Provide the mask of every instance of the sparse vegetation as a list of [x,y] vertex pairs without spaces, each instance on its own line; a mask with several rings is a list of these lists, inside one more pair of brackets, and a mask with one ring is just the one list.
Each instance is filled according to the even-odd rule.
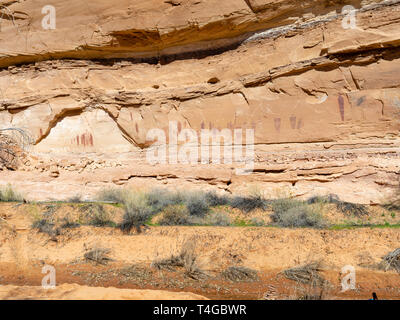
[[204,221],[206,225],[215,226],[227,226],[231,225],[232,222],[230,218],[226,213],[218,211],[214,212],[212,212],[205,217],[204,220]]
[[270,216],[275,224],[282,227],[289,227],[293,228],[298,227],[308,227],[321,228],[326,226],[327,224],[322,215],[310,206],[301,201],[287,198],[288,199],[279,199],[272,202],[273,214]]
[[341,201],[337,195],[331,194],[327,196],[315,196],[308,199],[307,202],[309,204],[320,203],[324,203],[329,204],[327,203],[335,204],[338,210],[345,214],[349,215],[353,215],[358,217],[368,215],[368,211],[367,206],[360,204],[352,203],[344,201]]
[[258,275],[257,271],[254,270],[243,266],[233,266],[229,267],[221,273],[221,276],[226,279],[229,280],[237,282],[240,281],[253,281],[258,279]]
[[56,227],[54,223],[51,222],[46,219],[39,219],[41,220],[37,220],[33,223],[32,228],[37,229],[39,230],[37,231],[50,235],[48,236],[54,237],[58,236],[60,233],[60,232],[59,228]]
[[176,271],[177,268],[184,268],[184,274],[188,277],[197,280],[204,278],[207,276],[200,266],[198,261],[198,257],[195,250],[196,248],[196,244],[194,240],[187,240],[183,245],[179,253],[177,254],[172,254],[169,258],[156,260],[153,262],[151,266],[157,269],[162,270]]
[[163,210],[163,214],[162,218],[159,223],[161,225],[190,225],[192,222],[189,211],[188,210],[185,206],[181,205],[170,205]]
[[105,248],[95,247],[84,254],[84,258],[87,260],[94,262],[97,264],[106,265],[109,261],[113,261],[112,260],[109,256],[111,250]]
[[102,201],[107,201],[119,203],[124,203],[126,198],[128,197],[129,191],[125,189],[109,188],[101,190],[102,191],[97,192],[96,199]]
[[6,187],[0,188],[0,201],[7,202],[21,202],[24,200],[22,195],[13,189],[11,185],[9,183]]
[[144,193],[129,193],[124,199],[124,208],[125,212],[123,217],[123,221],[120,225],[121,231],[130,232],[134,227],[138,233],[141,233],[142,228],[149,219],[154,214],[153,207],[149,206],[148,201]]
[[[110,201],[120,204],[126,211],[124,221],[120,226],[122,230],[128,231],[135,227],[139,232],[141,226],[148,224],[159,225],[183,225],[248,226],[270,226],[294,228],[306,227],[317,228],[323,228],[327,227],[338,228],[358,226],[376,226],[380,223],[392,227],[396,221],[384,224],[380,221],[374,222],[364,221],[370,218],[368,206],[342,201],[334,194],[312,197],[305,201],[286,196],[276,199],[266,199],[261,191],[254,190],[246,196],[240,196],[222,195],[212,191],[205,192],[199,191],[169,191],[165,189],[154,189],[148,192],[141,192],[115,188],[101,191],[96,198],[102,201]],[[345,225],[337,224],[337,221],[328,222],[328,218],[325,218],[325,212],[334,206],[348,216],[358,218],[360,221],[352,221]],[[140,205],[131,203],[130,199],[140,199]],[[390,217],[395,218],[396,214],[388,213]],[[260,212],[266,212],[265,216],[260,216]],[[153,220],[157,214],[161,217]],[[259,210],[253,214],[253,210]],[[268,221],[272,219],[272,224]]]
[[112,220],[110,216],[109,212],[107,212],[102,204],[91,204],[90,206],[86,206],[87,210],[86,209],[87,215],[87,220],[89,225],[91,225],[99,227],[110,226],[114,226],[115,224]]
[[205,194],[203,193],[191,192],[186,194],[184,199],[187,207],[191,216],[203,217],[208,213],[210,208],[207,202],[207,199]]
[[242,196],[237,196],[230,199],[229,203],[233,208],[237,208],[246,213],[250,212],[256,209],[260,209],[265,210],[268,208],[269,202],[259,193],[256,192],[246,197]]
[[73,196],[68,199],[67,198],[67,202],[74,203],[81,203],[82,201],[82,195],[78,194],[77,194]]
[[390,270],[394,270],[400,273],[400,248],[398,248],[393,251],[389,253],[382,258],[382,261],[379,266],[381,269],[385,271]]
[[228,196],[222,195],[218,195],[216,192],[210,191],[205,194],[205,198],[207,203],[210,207],[214,207],[228,205],[230,200]]
[[321,263],[320,261],[314,261],[303,265],[288,269],[283,271],[283,275],[287,278],[295,281],[299,283],[313,285],[311,286],[317,287],[315,286],[321,287],[326,284],[326,280],[319,274],[322,270]]

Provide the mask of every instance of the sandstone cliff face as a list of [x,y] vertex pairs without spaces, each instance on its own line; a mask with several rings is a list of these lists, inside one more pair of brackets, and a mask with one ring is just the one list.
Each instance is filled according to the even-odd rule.
[[[244,0],[156,0],[141,2],[130,0],[115,1],[95,0],[89,2],[56,0],[51,3],[56,8],[56,30],[44,30],[41,25],[44,15],[41,11],[47,1],[1,1],[0,64],[0,128],[24,128],[32,138],[33,144],[17,171],[0,170],[0,183],[11,183],[34,199],[63,198],[79,193],[89,197],[101,187],[119,185],[216,188],[230,192],[245,192],[250,185],[257,185],[271,194],[284,190],[299,196],[335,193],[345,200],[367,203],[382,201],[398,184],[400,135],[400,1]],[[234,169],[243,164],[150,164],[145,154],[153,143],[147,139],[149,130],[160,128],[168,134],[170,121],[176,122],[178,131],[191,128],[199,134],[202,129],[254,129],[255,167],[251,175],[237,175]],[[348,3],[357,8],[355,29],[343,29],[341,10]]]

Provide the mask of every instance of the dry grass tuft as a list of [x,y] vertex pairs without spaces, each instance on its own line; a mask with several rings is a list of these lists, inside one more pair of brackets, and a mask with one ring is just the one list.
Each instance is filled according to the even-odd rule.
[[319,261],[314,261],[303,265],[288,269],[283,271],[283,275],[287,278],[303,284],[309,284],[313,286],[318,286],[320,287],[326,284],[326,280],[318,273],[322,271],[321,262]]
[[231,266],[222,272],[221,275],[225,279],[237,282],[242,281],[253,281],[258,280],[258,275],[257,271],[254,270],[243,266]]
[[187,240],[183,245],[178,255],[173,254],[169,258],[161,259],[153,261],[151,266],[160,270],[176,271],[177,268],[183,268],[185,276],[197,280],[203,279],[207,277],[206,273],[202,269],[199,264],[197,255],[195,251],[196,247],[196,244],[194,240]]
[[89,251],[84,254],[84,258],[87,260],[94,262],[97,264],[106,265],[109,261],[113,260],[108,256],[112,250],[105,248],[96,247],[89,250]]
[[382,261],[379,266],[381,269],[385,271],[390,270],[394,270],[400,273],[400,248],[398,248],[393,251],[389,253],[382,258]]

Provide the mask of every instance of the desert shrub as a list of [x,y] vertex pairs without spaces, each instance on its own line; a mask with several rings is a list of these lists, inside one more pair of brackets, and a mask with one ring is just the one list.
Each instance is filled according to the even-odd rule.
[[226,279],[237,282],[240,281],[253,281],[258,279],[258,275],[257,271],[254,270],[243,266],[233,266],[228,268],[221,273],[221,276]]
[[295,281],[299,283],[308,284],[315,286],[323,286],[327,281],[319,274],[322,270],[322,265],[320,261],[313,261],[303,265],[294,267],[283,271],[283,275],[287,278]]
[[214,191],[210,191],[205,194],[205,200],[208,205],[208,206],[213,207],[230,204],[229,203],[229,197],[224,195],[219,195],[215,192]]
[[281,213],[287,211],[292,208],[299,207],[304,205],[304,202],[301,201],[296,199],[288,198],[282,198],[274,200],[273,200],[271,205],[273,212],[279,215]]
[[106,265],[109,261],[113,261],[112,260],[109,256],[109,255],[111,251],[110,249],[96,247],[92,249],[91,249],[84,254],[84,258],[87,260],[94,262],[97,264]]
[[229,204],[231,207],[239,209],[244,212],[247,213],[257,209],[267,210],[269,203],[260,193],[254,193],[247,196],[236,196],[230,199]]
[[264,220],[258,217],[255,217],[250,220],[251,225],[258,226],[265,226],[265,224],[266,224]]
[[75,195],[67,199],[67,202],[72,203],[81,203],[82,201],[82,195],[78,194]]
[[275,224],[282,227],[308,227],[321,228],[326,226],[326,223],[322,216],[311,207],[307,205],[300,201],[291,199],[279,199],[274,202],[272,206],[273,210],[273,214],[270,216]]
[[112,188],[108,188],[100,191],[96,194],[96,199],[100,201],[107,201],[119,203],[123,203],[126,198],[129,197],[129,191],[125,189]]
[[227,226],[231,225],[232,222],[230,218],[226,213],[216,211],[218,212],[212,212],[205,217],[204,219],[204,223],[208,225],[217,226]]
[[200,266],[198,261],[198,257],[196,253],[196,244],[194,240],[188,240],[183,244],[181,249],[178,254],[173,254],[168,258],[156,260],[152,262],[151,266],[160,270],[176,271],[177,268],[183,268],[185,276],[198,280],[204,278],[207,276]]
[[37,229],[38,229],[39,232],[47,234],[52,237],[58,236],[60,233],[60,232],[59,228],[56,227],[54,223],[51,222],[46,219],[38,219],[40,220],[36,220],[32,225],[32,228]]
[[188,225],[192,224],[192,220],[190,216],[190,214],[187,208],[183,205],[171,205],[166,207],[163,211],[163,215],[160,221],[159,222],[160,225]]
[[337,209],[346,214],[351,214],[355,216],[360,216],[367,215],[369,214],[368,210],[366,206],[361,204],[350,203],[350,202],[339,201],[336,203]]
[[0,188],[0,201],[9,202],[19,202],[23,201],[23,197],[21,194],[14,190],[10,184],[9,184],[4,188]]
[[397,249],[389,253],[383,257],[381,263],[379,264],[379,268],[385,271],[390,270],[394,270],[400,273],[400,248],[397,248]]
[[315,196],[308,199],[307,202],[308,204],[321,203],[331,203],[335,204],[338,210],[346,214],[358,216],[368,215],[368,210],[366,206],[361,204],[351,203],[352,202],[341,201],[338,196],[333,194],[329,194],[328,196]]
[[307,201],[308,204],[321,203],[336,203],[339,201],[340,201],[338,196],[334,194],[330,194],[326,196],[316,196],[310,197]]
[[209,210],[209,206],[207,202],[206,197],[204,193],[191,192],[185,194],[185,203],[189,211],[190,215],[199,217],[203,217],[207,214]]
[[182,193],[178,192],[170,192],[164,189],[153,189],[146,195],[147,199],[148,205],[152,207],[153,213],[157,213],[161,211],[165,208],[169,206],[181,204],[184,202],[184,197]]
[[285,277],[296,282],[297,283],[295,296],[290,299],[298,300],[323,300],[325,297],[327,291],[331,288],[331,284],[320,275],[320,272],[323,271],[321,261],[312,261],[302,265],[287,269],[282,272]]
[[111,219],[110,214],[106,211],[104,206],[101,204],[91,204],[88,206],[87,215],[87,220],[89,225],[101,227],[108,226],[112,226],[115,224],[114,223]]
[[141,227],[145,225],[145,224],[154,213],[151,206],[150,207],[148,203],[145,194],[138,192],[134,193],[133,192],[128,194],[124,199],[124,210],[125,210],[122,223],[120,225],[121,230],[128,232],[133,228],[135,228],[137,232],[141,233]]
[[72,220],[67,217],[66,217],[62,220],[61,227],[61,228],[65,228],[66,229],[71,228],[75,228],[80,227],[80,225],[79,223]]

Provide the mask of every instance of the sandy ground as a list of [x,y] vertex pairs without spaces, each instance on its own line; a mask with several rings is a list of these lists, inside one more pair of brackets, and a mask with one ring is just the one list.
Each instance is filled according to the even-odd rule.
[[205,300],[206,298],[192,293],[182,292],[171,292],[159,290],[149,290],[123,289],[110,287],[106,288],[102,287],[93,287],[83,286],[76,284],[62,284],[52,289],[45,289],[41,287],[27,286],[16,286],[8,285],[0,287],[0,299],[10,300],[23,299],[45,299],[68,300]]
[[[0,229],[0,281],[3,285],[0,292],[0,298],[7,299],[13,298],[64,299],[194,299],[204,297],[215,299],[224,298],[261,299],[271,284],[276,288],[278,298],[291,298],[299,288],[299,284],[282,276],[281,272],[286,269],[313,261],[322,261],[323,275],[331,284],[327,299],[367,299],[374,290],[385,299],[400,299],[400,275],[393,271],[385,272],[376,268],[383,256],[400,246],[400,231],[395,228],[363,228],[350,230],[285,229],[269,227],[149,227],[139,234],[133,232],[126,234],[115,228],[82,226],[77,228],[63,228],[59,236],[53,237],[31,228],[32,220],[31,214],[16,211],[3,217]],[[193,279],[186,276],[183,270],[155,270],[151,263],[178,253],[188,241],[194,243],[197,262],[208,275],[207,279]],[[255,281],[232,282],[221,278],[221,272],[231,266],[245,266],[258,272],[259,279]],[[341,269],[347,265],[355,266],[357,283],[356,289],[341,294]],[[53,291],[44,291],[39,287],[43,278],[42,269],[46,264],[56,268],[57,288]],[[84,259],[84,254],[96,248],[108,249],[110,261],[103,265],[98,265]]]

